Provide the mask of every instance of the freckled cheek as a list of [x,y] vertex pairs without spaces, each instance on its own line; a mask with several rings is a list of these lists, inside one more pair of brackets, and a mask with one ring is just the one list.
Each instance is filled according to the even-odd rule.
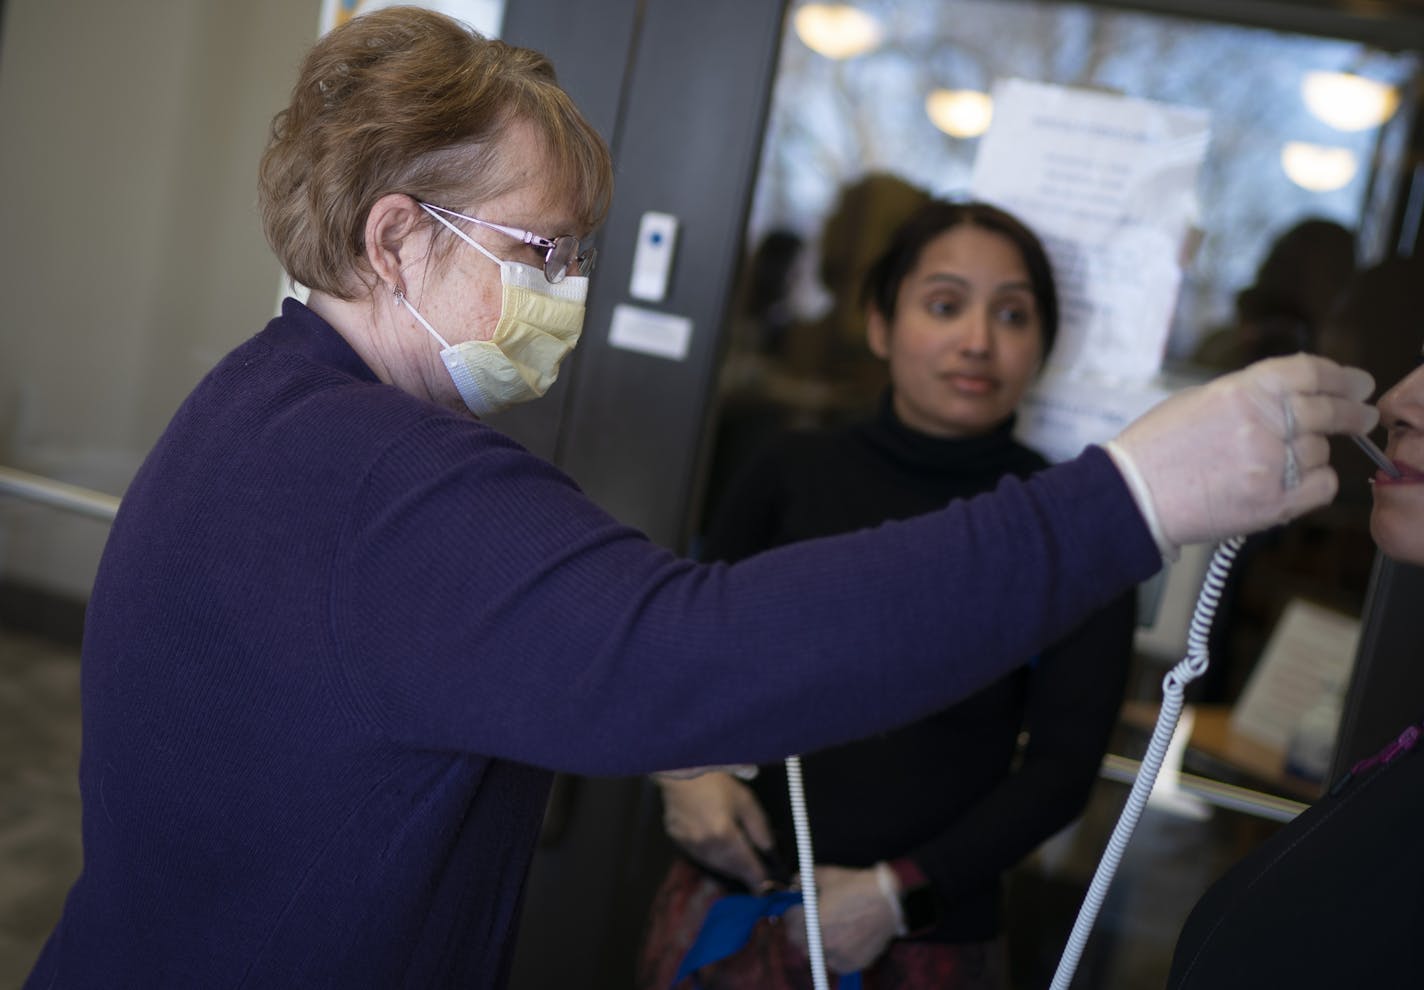
[[484,287],[472,294],[468,303],[467,318],[476,340],[488,340],[493,336],[501,314],[502,293],[500,286]]

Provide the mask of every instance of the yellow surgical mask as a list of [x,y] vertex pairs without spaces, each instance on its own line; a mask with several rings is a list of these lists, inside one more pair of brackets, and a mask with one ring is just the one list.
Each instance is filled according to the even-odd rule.
[[551,284],[542,270],[519,262],[499,259],[434,210],[426,210],[460,238],[500,266],[502,287],[501,316],[490,339],[449,344],[400,292],[396,294],[402,304],[442,347],[440,355],[465,405],[477,416],[486,416],[544,395],[556,379],[561,362],[577,343],[582,330],[589,279],[585,276],[570,276]]

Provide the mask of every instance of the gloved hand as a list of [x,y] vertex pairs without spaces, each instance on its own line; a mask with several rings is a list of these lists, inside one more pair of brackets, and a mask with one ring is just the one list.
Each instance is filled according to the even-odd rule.
[[[867,968],[882,954],[895,934],[899,920],[896,910],[882,891],[874,868],[855,869],[832,866],[816,866],[815,873],[819,896],[818,904],[827,969],[839,973],[853,972]],[[804,909],[798,906],[788,910],[784,916],[787,938],[804,953],[808,952],[806,938]]]
[[1368,432],[1378,422],[1378,411],[1363,402],[1375,388],[1372,378],[1362,370],[1344,367],[1323,358],[1298,354],[1290,357],[1269,359],[1174,395],[1131,424],[1106,447],[1128,482],[1149,524],[1156,522],[1154,534],[1167,554],[1186,544],[1218,540],[1279,524],[1328,502],[1338,489],[1338,479],[1329,465],[1327,434]]
[[727,773],[714,772],[688,779],[678,779],[662,775],[655,777],[664,798],[664,825],[669,836],[696,861],[713,870],[740,879],[752,892],[759,892],[767,881],[767,873],[755,850],[770,850],[773,840],[767,819],[754,794],[748,787]]
[[730,773],[743,780],[751,780],[756,777],[758,769],[755,765],[745,764],[733,764],[731,765],[719,765],[703,766],[653,772],[651,776],[656,780],[684,780],[718,772]]

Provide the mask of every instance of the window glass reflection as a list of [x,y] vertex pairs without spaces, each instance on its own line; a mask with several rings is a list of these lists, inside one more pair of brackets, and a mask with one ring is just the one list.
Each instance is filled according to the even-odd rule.
[[[985,104],[996,80],[1018,78],[1099,89],[1210,111],[1213,138],[1200,184],[1203,241],[1185,276],[1167,356],[1168,363],[1188,361],[1212,330],[1235,322],[1236,293],[1253,282],[1274,241],[1305,219],[1323,220],[1358,234],[1358,251],[1367,262],[1381,256],[1394,190],[1415,59],[1351,42],[1079,5],[1008,0],[865,0],[855,4],[797,4],[789,17],[748,236],[752,246],[772,231],[802,239],[814,257],[827,250],[822,226],[847,186],[869,173],[888,172],[938,196],[967,189],[980,129],[993,110]],[[794,303],[802,317],[822,317],[835,304],[811,260],[796,272]],[[861,51],[841,58],[819,54],[811,43],[828,52]],[[813,29],[808,14],[834,14]]]
[[[929,196],[966,197],[984,128],[992,126],[994,84],[1011,78],[1109,92],[1208,112],[1212,135],[1198,182],[1200,240],[1184,271],[1162,368],[1171,385],[1234,368],[1264,356],[1309,348],[1368,367],[1380,381],[1394,381],[1414,358],[1393,345],[1414,313],[1407,301],[1424,259],[1391,259],[1394,217],[1401,212],[1410,125],[1417,108],[1418,59],[1356,42],[1075,4],[1008,0],[861,0],[853,5],[793,3],[786,27],[721,384],[721,411],[703,509],[709,516],[742,459],[781,427],[830,425],[863,416],[886,386],[885,367],[868,352],[859,288],[865,270],[894,228]],[[1213,644],[1213,665],[1196,698],[1223,720],[1238,702],[1292,602],[1307,601],[1349,617],[1360,616],[1375,553],[1367,532],[1369,463],[1347,442],[1334,454],[1342,488],[1334,506],[1280,531],[1253,537],[1234,572]],[[1153,704],[1159,696],[1154,656],[1132,689]],[[1196,583],[1185,578],[1183,595],[1195,596]],[[1153,607],[1142,624],[1154,633]]]

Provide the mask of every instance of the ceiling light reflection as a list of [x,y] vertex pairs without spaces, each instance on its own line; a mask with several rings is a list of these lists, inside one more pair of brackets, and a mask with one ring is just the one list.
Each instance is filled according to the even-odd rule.
[[1358,159],[1354,152],[1346,148],[1324,146],[1302,142],[1288,142],[1282,147],[1281,158],[1282,167],[1291,181],[1308,190],[1316,192],[1329,192],[1345,187],[1355,176],[1358,169]]
[[1354,74],[1322,71],[1313,71],[1305,74],[1301,87],[1302,95],[1307,107],[1314,116],[1336,129],[1344,131],[1358,131],[1379,126],[1393,115],[1399,104],[1399,92],[1395,87]]
[[794,14],[793,23],[796,33],[807,46],[819,54],[832,59],[847,59],[877,48],[883,37],[882,27],[874,17],[849,4],[813,4],[802,5]]
[[945,133],[958,138],[972,138],[983,134],[991,124],[993,112],[993,100],[989,94],[973,90],[934,89],[926,98],[926,112],[936,127]]

